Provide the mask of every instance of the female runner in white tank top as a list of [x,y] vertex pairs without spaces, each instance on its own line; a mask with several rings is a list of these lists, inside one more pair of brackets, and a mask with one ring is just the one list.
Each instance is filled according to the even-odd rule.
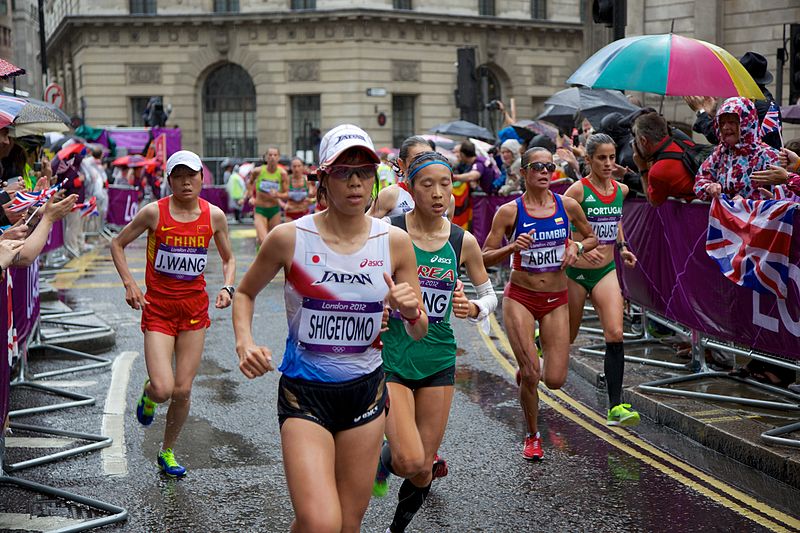
[[295,515],[291,531],[327,531],[358,532],[370,497],[384,430],[387,397],[379,337],[385,301],[403,317],[407,332],[416,340],[426,336],[428,320],[424,313],[412,243],[406,232],[364,214],[375,184],[378,159],[369,136],[355,125],[341,125],[328,132],[321,141],[319,186],[328,203],[327,211],[279,226],[269,233],[255,261],[242,280],[234,300],[233,321],[241,372],[252,379],[273,369],[270,349],[256,345],[251,332],[255,297],[282,268],[286,276],[285,297],[289,334],[281,366],[278,407],[285,474]]

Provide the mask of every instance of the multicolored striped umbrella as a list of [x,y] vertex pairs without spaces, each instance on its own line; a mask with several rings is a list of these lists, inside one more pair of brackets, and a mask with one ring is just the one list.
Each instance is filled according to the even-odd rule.
[[0,128],[8,127],[11,124],[22,109],[27,103],[25,99],[4,95],[0,95]]
[[599,88],[640,91],[673,96],[700,96],[727,97],[740,96],[755,99],[764,99],[764,95],[751,76],[736,58],[722,48],[707,42],[673,34],[661,34],[629,37],[611,43],[593,55],[567,80],[567,84]]

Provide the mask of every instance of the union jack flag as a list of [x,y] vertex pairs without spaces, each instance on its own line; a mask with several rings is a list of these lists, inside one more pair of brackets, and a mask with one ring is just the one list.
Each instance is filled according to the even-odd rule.
[[732,200],[723,195],[712,201],[709,217],[709,226],[706,247],[707,254],[717,262],[723,275],[735,283],[763,294],[771,293],[782,299],[787,298],[787,289],[789,254],[792,237],[794,211],[798,204],[779,200]]
[[72,211],[81,210],[81,217],[99,216],[99,214],[96,203],[96,197],[93,196],[87,201],[83,203],[77,203],[73,206]]
[[776,132],[776,133],[780,134],[782,128],[779,110],[775,102],[771,101],[769,108],[761,124],[761,135],[762,137],[770,133]]
[[63,187],[67,180],[61,182],[37,193],[24,191],[18,191],[9,208],[12,212],[21,212],[33,207],[40,205],[48,201],[59,189]]

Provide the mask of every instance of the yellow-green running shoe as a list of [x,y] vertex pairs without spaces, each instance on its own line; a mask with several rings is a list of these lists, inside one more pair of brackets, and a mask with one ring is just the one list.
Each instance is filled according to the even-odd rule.
[[177,463],[172,449],[168,448],[167,450],[160,450],[157,461],[162,472],[168,476],[179,478],[185,476],[186,470],[184,467]]
[[620,404],[613,407],[608,411],[607,420],[607,426],[632,426],[637,425],[640,421],[640,416],[638,412],[630,409],[632,405],[628,404]]
[[148,426],[152,424],[154,417],[156,408],[158,404],[152,401],[146,394],[146,388],[150,380],[146,379],[141,396],[137,404],[136,411],[137,420],[144,426]]

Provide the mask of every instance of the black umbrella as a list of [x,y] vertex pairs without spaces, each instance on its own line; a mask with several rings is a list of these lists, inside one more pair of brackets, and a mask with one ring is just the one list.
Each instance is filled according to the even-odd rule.
[[457,120],[451,122],[440,124],[428,130],[433,133],[438,133],[446,135],[453,135],[467,137],[472,137],[494,142],[495,136],[492,132],[485,128],[467,121],[461,120]]
[[545,101],[545,111],[536,118],[540,120],[544,120],[555,124],[569,132],[575,124],[575,117],[579,113],[588,120],[597,129],[603,117],[610,113],[617,112],[625,114],[638,110],[639,108],[630,103],[623,93],[618,91],[602,89],[596,89],[572,87],[558,92]]
[[511,126],[523,142],[527,142],[535,136],[538,135],[544,135],[546,136],[555,142],[559,133],[558,128],[553,125],[543,121],[521,120]]
[[781,115],[784,122],[796,124],[800,124],[800,104],[796,104],[792,105],[786,106],[781,107]]

